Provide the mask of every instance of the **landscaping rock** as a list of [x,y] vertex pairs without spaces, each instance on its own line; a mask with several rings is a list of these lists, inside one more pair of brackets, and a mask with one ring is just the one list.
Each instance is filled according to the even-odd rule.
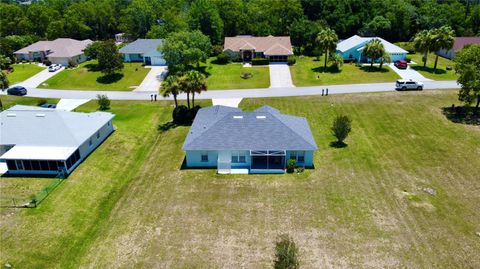
[[435,190],[431,188],[423,188],[423,191],[431,195],[435,196],[436,194],[436,190]]
[[480,236],[480,232],[476,232],[476,234],[479,238]]
[[8,263],[5,263],[4,266],[4,268],[12,268],[12,265]]

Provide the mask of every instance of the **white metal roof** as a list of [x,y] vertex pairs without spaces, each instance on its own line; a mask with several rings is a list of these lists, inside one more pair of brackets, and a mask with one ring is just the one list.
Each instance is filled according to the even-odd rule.
[[[344,52],[350,49],[359,45],[364,44],[372,40],[373,39],[379,39],[382,44],[383,44],[385,49],[387,53],[408,53],[407,51],[379,37],[361,37],[357,35],[355,35],[343,41],[342,41],[337,44],[337,50],[343,52]],[[363,47],[359,49],[357,50],[363,49]]]
[[77,148],[73,147],[60,147],[24,146],[14,146],[0,157],[2,159],[9,160],[65,160],[74,153]]

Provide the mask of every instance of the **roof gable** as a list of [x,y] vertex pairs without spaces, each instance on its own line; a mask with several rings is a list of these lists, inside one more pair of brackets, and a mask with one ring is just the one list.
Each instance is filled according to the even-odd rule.
[[18,54],[27,54],[32,52],[47,51],[51,52],[46,56],[51,57],[72,57],[83,54],[83,50],[90,44],[94,42],[88,39],[84,40],[78,40],[67,38],[58,38],[52,41],[39,41],[19,50],[13,53]]
[[231,51],[250,50],[254,49],[257,52],[264,52],[271,51],[270,55],[278,55],[281,51],[282,55],[292,55],[293,51],[291,43],[289,36],[267,36],[263,37],[245,36],[237,36],[233,37],[225,37],[224,47],[224,51],[231,50]]
[[163,43],[163,39],[137,39],[137,40],[123,47],[119,50],[120,53],[127,54],[133,54],[131,53],[140,54],[150,53],[154,50],[157,50],[159,46]]
[[266,106],[252,112],[244,112],[238,109],[229,111],[225,110],[219,113],[212,114],[210,107],[205,113],[202,108],[197,115],[183,146],[183,150],[316,150],[317,147],[305,118],[280,114],[279,110]]
[[337,50],[341,52],[345,52],[353,48],[361,47],[362,46],[374,39],[378,39],[384,46],[387,53],[408,53],[407,51],[379,37],[361,37],[357,35],[355,35],[343,41],[342,41],[337,44]]

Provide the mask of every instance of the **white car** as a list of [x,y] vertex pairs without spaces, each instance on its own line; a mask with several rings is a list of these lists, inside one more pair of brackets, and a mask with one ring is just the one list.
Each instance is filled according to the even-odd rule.
[[409,79],[411,80],[397,80],[395,85],[395,89],[404,91],[407,90],[423,90],[424,84],[421,82],[416,81]]
[[57,64],[52,64],[48,67],[48,71],[50,72],[54,72],[60,69],[61,67],[61,65]]

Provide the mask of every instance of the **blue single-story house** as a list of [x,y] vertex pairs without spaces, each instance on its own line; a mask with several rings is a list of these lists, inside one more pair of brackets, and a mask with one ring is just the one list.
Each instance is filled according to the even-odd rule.
[[166,65],[166,62],[163,58],[162,53],[157,49],[162,43],[162,39],[138,39],[122,48],[118,51],[123,55],[125,62],[142,62],[146,65],[150,65],[157,66]]
[[397,46],[379,37],[362,37],[355,35],[351,37],[338,43],[337,46],[336,53],[342,56],[344,60],[354,60],[358,62],[363,63],[370,62],[370,60],[362,54],[363,49],[366,44],[367,43],[374,39],[378,39],[383,45],[387,53],[389,53],[391,58],[392,62],[399,60],[405,60],[408,52],[400,47]]
[[241,109],[223,106],[212,106],[199,110],[183,145],[183,149],[186,153],[186,167],[205,168],[203,167],[217,168],[218,173],[285,173],[287,160],[295,159],[298,166],[313,167],[313,157],[317,147],[306,118],[281,114],[278,110],[268,106],[264,106],[252,112],[243,112]]

